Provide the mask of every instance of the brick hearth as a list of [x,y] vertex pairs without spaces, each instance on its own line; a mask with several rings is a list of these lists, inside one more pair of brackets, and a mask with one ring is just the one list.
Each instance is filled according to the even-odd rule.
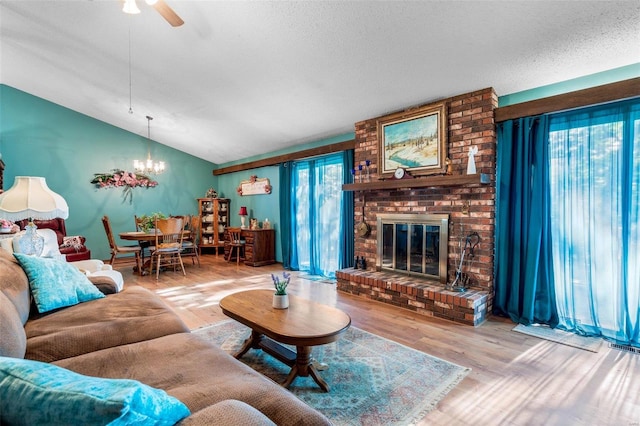
[[470,290],[463,293],[444,290],[443,286],[425,281],[421,283],[414,278],[405,275],[348,268],[336,272],[338,290],[411,310],[423,315],[437,317],[475,326],[480,324],[486,319],[488,292],[479,290]]
[[[354,223],[360,223],[364,206],[365,221],[372,227],[368,237],[355,237],[355,256],[364,257],[368,266],[366,270],[344,269],[337,272],[338,290],[370,298],[425,314],[473,325],[480,324],[491,310],[493,299],[493,254],[494,250],[496,137],[494,111],[497,106],[497,96],[491,87],[442,100],[446,105],[448,117],[448,138],[447,155],[451,160],[454,176],[465,176],[469,147],[478,146],[478,153],[475,157],[477,172],[490,176],[490,184],[448,184],[417,188],[354,190]],[[454,280],[461,236],[477,231],[481,240],[476,252],[473,265],[464,271],[472,280],[466,293],[446,291],[443,284],[405,275],[376,271],[377,239],[376,221],[378,213],[449,214],[448,269],[448,283]],[[355,165],[364,164],[366,160],[370,161],[371,181],[378,181],[378,121],[382,116],[355,123]],[[417,107],[405,109],[408,113]],[[426,176],[414,179],[430,179]]]

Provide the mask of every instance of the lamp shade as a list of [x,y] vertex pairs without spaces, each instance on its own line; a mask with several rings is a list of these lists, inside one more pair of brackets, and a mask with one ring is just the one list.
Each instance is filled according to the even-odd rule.
[[241,216],[246,216],[248,215],[247,211],[247,207],[246,206],[242,206],[241,208],[240,206],[240,210],[238,214]]
[[37,177],[17,176],[12,187],[8,190],[0,195],[0,217],[8,220],[15,221],[26,219],[35,219],[44,220],[58,218],[67,219],[69,214],[69,209],[67,204],[63,197],[49,189],[44,177]]

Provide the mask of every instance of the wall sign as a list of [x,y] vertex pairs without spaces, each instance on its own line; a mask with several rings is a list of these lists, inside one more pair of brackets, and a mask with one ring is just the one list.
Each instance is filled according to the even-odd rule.
[[237,189],[237,193],[242,196],[247,195],[251,195],[270,194],[272,189],[268,178],[259,178],[255,175],[252,175],[249,180],[245,180],[241,181]]

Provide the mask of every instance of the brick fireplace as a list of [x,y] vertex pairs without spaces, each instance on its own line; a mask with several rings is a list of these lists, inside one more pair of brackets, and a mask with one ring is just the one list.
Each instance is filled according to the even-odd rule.
[[[359,223],[363,217],[371,227],[371,233],[365,237],[355,236],[355,256],[366,258],[366,270],[349,268],[337,271],[338,290],[408,309],[424,315],[438,317],[476,326],[485,320],[493,302],[493,255],[494,251],[496,139],[494,110],[497,106],[497,96],[491,87],[443,100],[447,109],[447,154],[452,166],[451,175],[420,176],[401,185],[386,181],[379,185],[378,162],[378,121],[382,116],[355,123],[355,164],[364,164],[367,159],[371,162],[369,169],[371,184],[345,185],[343,189],[354,191],[354,222]],[[450,284],[454,279],[460,255],[460,239],[474,232],[480,236],[480,242],[474,253],[473,263],[465,271],[470,279],[465,292],[448,291],[442,281],[378,269],[377,220],[379,214],[423,214],[448,215],[448,229],[446,281]],[[469,149],[473,145],[479,149],[475,159],[478,176],[466,176]],[[415,108],[404,110],[409,112]]]

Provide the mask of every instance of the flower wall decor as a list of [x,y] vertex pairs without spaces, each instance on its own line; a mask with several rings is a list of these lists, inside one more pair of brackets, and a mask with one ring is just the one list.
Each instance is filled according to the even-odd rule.
[[127,201],[132,202],[133,193],[132,190],[137,187],[152,188],[158,185],[158,182],[143,174],[137,174],[132,172],[128,172],[120,169],[114,169],[108,173],[96,173],[90,183],[95,185],[98,188],[123,188],[123,202]]

